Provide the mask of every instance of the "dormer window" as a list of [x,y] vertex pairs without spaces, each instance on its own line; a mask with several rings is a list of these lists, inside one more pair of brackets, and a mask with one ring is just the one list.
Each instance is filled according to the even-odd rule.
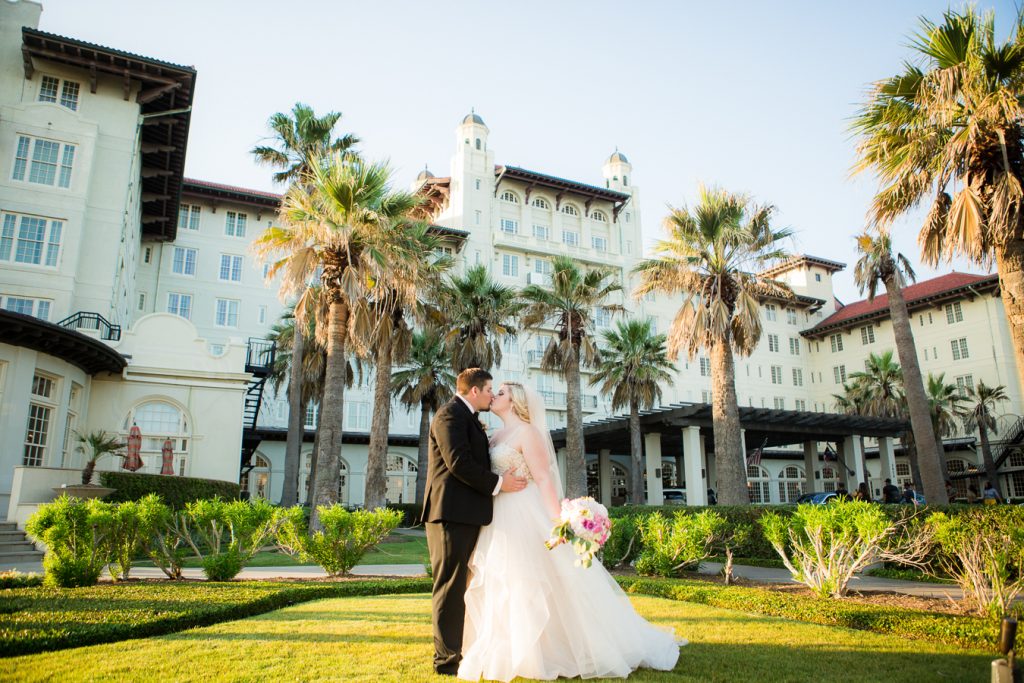
[[532,206],[536,208],[545,209],[550,209],[549,203],[543,198],[537,197],[532,202]]
[[515,204],[519,204],[519,199],[513,192],[509,191],[504,191],[500,197],[502,201],[503,201]]
[[80,88],[80,85],[76,82],[64,80],[49,76],[42,76],[39,94],[39,102],[57,103],[73,111],[77,111]]
[[579,216],[579,212],[576,207],[570,204],[565,204],[562,209],[562,213],[572,216]]

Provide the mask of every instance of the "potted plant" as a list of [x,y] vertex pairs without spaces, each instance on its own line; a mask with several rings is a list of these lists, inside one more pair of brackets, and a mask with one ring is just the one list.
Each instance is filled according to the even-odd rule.
[[117,436],[108,434],[101,429],[84,434],[75,431],[77,443],[86,451],[87,457],[86,463],[82,471],[81,485],[72,484],[54,488],[58,494],[63,493],[73,497],[84,498],[101,498],[114,491],[114,489],[92,484],[92,480],[97,462],[103,455],[110,455],[116,457],[125,457],[123,450],[126,444]]

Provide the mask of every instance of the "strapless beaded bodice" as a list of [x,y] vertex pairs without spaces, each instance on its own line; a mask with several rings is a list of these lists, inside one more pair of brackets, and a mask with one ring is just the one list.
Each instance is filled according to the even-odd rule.
[[491,470],[497,474],[502,475],[508,472],[532,480],[528,466],[522,453],[518,450],[509,446],[505,442],[492,446],[490,454]]

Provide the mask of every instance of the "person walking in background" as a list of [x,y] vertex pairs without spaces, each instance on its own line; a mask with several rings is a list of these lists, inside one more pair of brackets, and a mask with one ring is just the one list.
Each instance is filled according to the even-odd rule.
[[994,486],[991,481],[986,481],[982,496],[982,502],[986,505],[993,505],[1004,502],[1003,499],[998,491]]
[[916,504],[917,502],[914,487],[912,482],[905,482],[904,487],[902,498],[902,502]]
[[882,491],[884,502],[894,504],[900,502],[900,492],[898,487],[892,483],[891,478],[886,478]]

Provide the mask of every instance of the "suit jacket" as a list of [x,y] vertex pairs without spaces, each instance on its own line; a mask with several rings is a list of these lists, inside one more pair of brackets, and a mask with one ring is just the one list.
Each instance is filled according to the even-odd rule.
[[491,523],[493,509],[493,492],[500,478],[490,470],[489,446],[486,434],[477,417],[460,398],[455,397],[437,412],[431,424],[429,436],[428,469],[421,522],[448,521],[482,526]]

